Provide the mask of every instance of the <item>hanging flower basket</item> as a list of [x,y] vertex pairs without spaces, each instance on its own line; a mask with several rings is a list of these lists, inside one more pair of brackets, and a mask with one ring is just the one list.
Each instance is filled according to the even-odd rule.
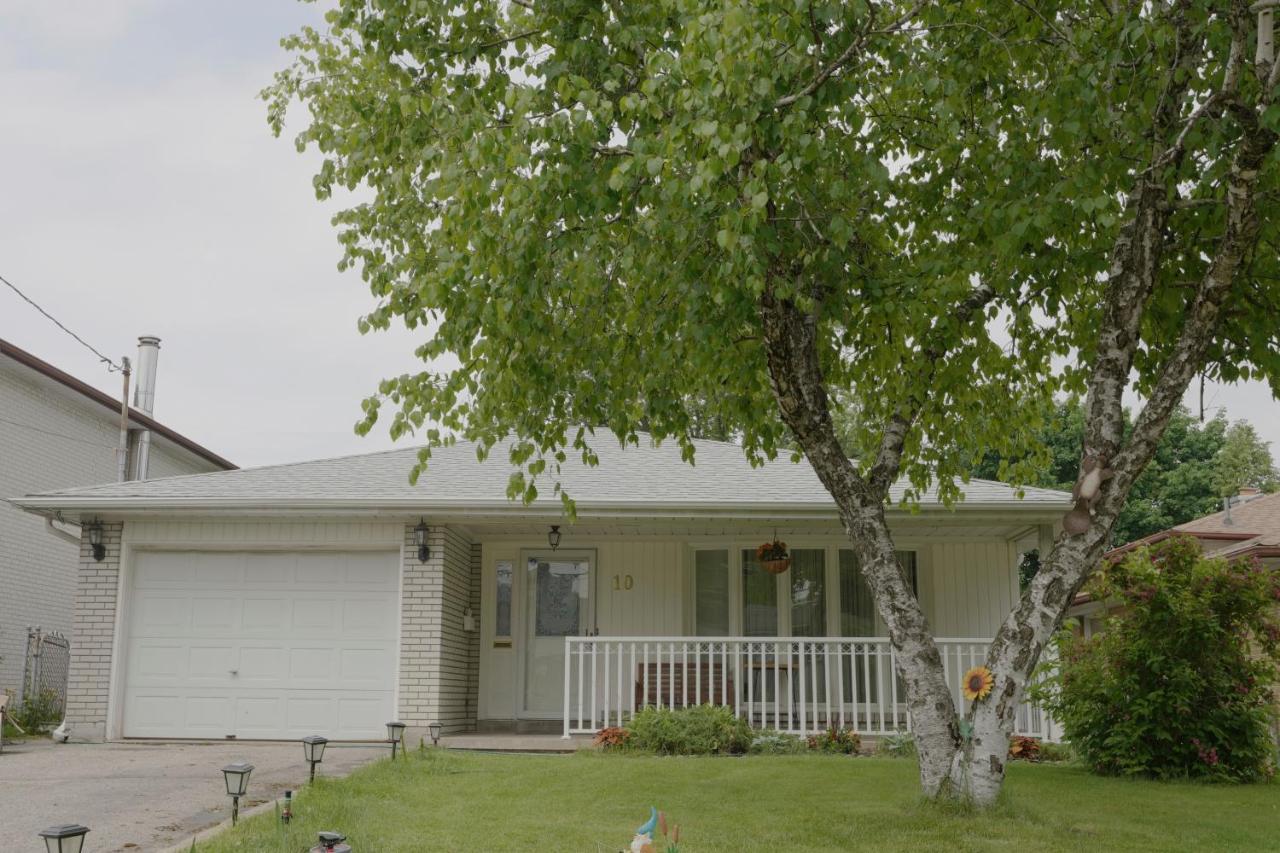
[[780,574],[788,570],[791,563],[791,559],[788,553],[786,543],[775,539],[773,541],[764,543],[757,548],[756,555],[763,569],[772,574]]

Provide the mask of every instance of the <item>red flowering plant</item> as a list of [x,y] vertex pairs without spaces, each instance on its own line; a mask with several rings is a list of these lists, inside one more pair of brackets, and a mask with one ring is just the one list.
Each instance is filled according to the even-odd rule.
[[606,750],[625,748],[632,733],[625,728],[616,726],[611,726],[600,729],[595,736],[593,743],[596,747]]
[[775,538],[771,541],[761,544],[756,550],[757,559],[761,562],[786,559],[788,556],[788,552],[786,543]]
[[1041,744],[1036,738],[1016,735],[1010,739],[1009,756],[1010,760],[1023,760],[1033,762],[1041,761]]

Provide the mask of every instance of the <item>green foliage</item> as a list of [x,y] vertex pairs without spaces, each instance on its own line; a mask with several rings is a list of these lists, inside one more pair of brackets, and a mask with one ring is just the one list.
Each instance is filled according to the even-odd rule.
[[1040,741],[1040,760],[1046,762],[1068,762],[1076,760],[1074,751],[1070,745],[1066,743],[1057,743],[1046,741]]
[[900,732],[883,736],[877,742],[877,753],[896,758],[915,758],[917,754],[917,749],[913,735],[908,732]]
[[1280,483],[1280,476],[1275,467],[1269,447],[1269,443],[1261,440],[1253,426],[1245,421],[1239,421],[1229,426],[1217,455],[1213,483],[1216,493],[1223,497],[1235,496],[1243,487],[1251,487],[1266,492],[1274,492]]
[[626,748],[639,752],[668,755],[696,755],[741,754],[747,752],[753,741],[753,733],[746,720],[736,716],[730,707],[705,704],[681,709],[647,708],[637,712],[627,726],[630,736],[626,741]]
[[[847,441],[862,465],[903,398],[923,402],[906,444],[905,472],[918,489],[935,480],[948,500],[976,455],[990,448],[1011,461],[1005,475],[1020,482],[1044,455],[1034,438],[1055,391],[1078,392],[1099,330],[1099,283],[1122,224],[1120,202],[1134,187],[1133,152],[1173,142],[1150,139],[1151,115],[1173,62],[1183,62],[1174,24],[1189,14],[1212,59],[1178,68],[1197,77],[1192,103],[1202,101],[1228,51],[1229,29],[1210,0],[1194,0],[1176,15],[1148,6],[1122,16],[1081,0],[1044,13],[1033,4],[1003,0],[958,4],[795,2],[661,3],[474,3],[457,0],[338,0],[321,29],[306,29],[284,41],[296,59],[264,94],[272,127],[282,133],[294,101],[305,104],[296,146],[319,150],[316,197],[354,189],[359,200],[336,214],[345,267],[359,268],[374,298],[362,331],[400,323],[423,331],[420,371],[387,379],[364,405],[363,432],[389,407],[393,437],[414,433],[431,445],[462,435],[489,449],[510,435],[511,497],[531,500],[571,453],[593,462],[589,425],[604,425],[629,443],[643,424],[658,438],[675,437],[690,458],[700,410],[755,461],[786,447],[761,340],[760,299],[765,290],[813,313],[822,372],[832,394],[859,401]],[[1169,249],[1134,369],[1136,390],[1148,388],[1184,316],[1189,287],[1207,270],[1205,246],[1223,231],[1222,204],[1177,206],[1166,229]],[[1238,295],[1222,314],[1207,359],[1218,379],[1280,375],[1270,322],[1279,302],[1276,253],[1258,252]],[[1187,156],[1168,193],[1202,201],[1221,199],[1237,124],[1227,110],[1186,134]],[[977,279],[997,290],[982,323],[957,324],[954,313]],[[1276,236],[1275,198],[1263,196],[1263,239]],[[949,357],[937,361],[919,346],[926,333],[941,337]],[[1260,182],[1274,186],[1277,164],[1272,157]],[[1255,97],[1256,82],[1246,74],[1241,97]]]
[[50,730],[60,722],[62,715],[62,705],[58,693],[52,690],[44,690],[33,696],[26,697],[23,704],[11,713],[18,725],[29,734],[38,734]]
[[[1138,478],[1113,530],[1112,543],[1121,545],[1219,510],[1221,495],[1236,493],[1242,484],[1273,491],[1277,479],[1267,444],[1259,440],[1251,426],[1242,421],[1229,426],[1223,412],[1202,423],[1183,407],[1175,412],[1160,441],[1152,461]],[[1037,433],[1036,442],[1047,450],[1047,456],[1037,464],[1029,456],[1022,460],[1033,468],[1026,485],[1071,490],[1078,474],[1083,435],[1083,406],[1077,397],[1059,399]],[[998,452],[987,452],[972,469],[972,476],[987,479],[1004,479],[1007,475],[1008,463]],[[1038,567],[1038,557],[1021,565],[1024,585]]]
[[1009,751],[1008,753],[1010,760],[1019,760],[1033,762],[1039,762],[1042,758],[1041,742],[1036,738],[1018,735],[1014,735],[1010,740]]
[[1090,590],[1096,600],[1113,601],[1121,608],[1109,618],[1105,633],[1088,640],[1067,631],[1060,640],[1060,670],[1040,694],[1086,765],[1103,774],[1252,781],[1273,773],[1274,746],[1268,733],[1280,651],[1280,628],[1274,615],[1280,596],[1280,576],[1257,565],[1234,564],[1203,556],[1197,543],[1188,537],[1175,537],[1149,549],[1141,549],[1098,574]]
[[786,754],[800,754],[807,750],[806,740],[794,735],[768,730],[762,730],[755,733],[748,749],[749,754],[781,755]]
[[832,727],[829,729],[808,737],[807,742],[809,749],[820,752],[843,754],[857,754],[861,745],[861,738],[857,733],[851,730]]

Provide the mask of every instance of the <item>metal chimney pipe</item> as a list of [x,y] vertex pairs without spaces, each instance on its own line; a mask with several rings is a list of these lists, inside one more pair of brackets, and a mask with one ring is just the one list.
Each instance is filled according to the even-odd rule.
[[[155,336],[145,335],[138,338],[138,354],[135,375],[134,408],[149,416],[154,414],[155,388],[160,339]],[[136,448],[135,479],[145,480],[148,474],[151,434],[150,430],[141,430],[139,434]]]

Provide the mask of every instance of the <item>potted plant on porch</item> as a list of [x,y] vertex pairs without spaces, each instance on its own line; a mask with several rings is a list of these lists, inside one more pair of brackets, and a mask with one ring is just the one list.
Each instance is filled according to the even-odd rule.
[[771,574],[780,574],[788,570],[791,562],[786,543],[775,538],[771,541],[761,544],[756,551],[757,558],[763,568]]

